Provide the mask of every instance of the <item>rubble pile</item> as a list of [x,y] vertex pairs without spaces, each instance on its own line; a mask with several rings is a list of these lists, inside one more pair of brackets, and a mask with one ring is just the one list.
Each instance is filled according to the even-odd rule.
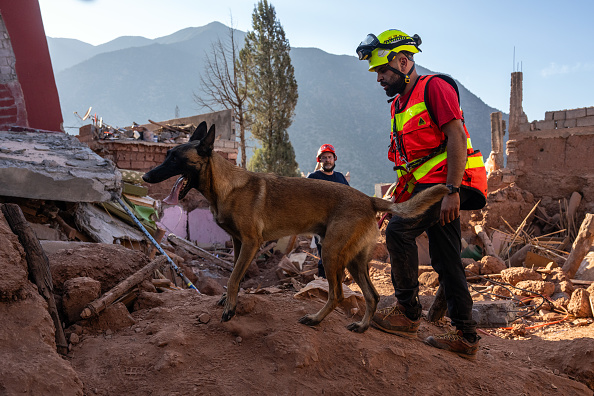
[[194,131],[196,126],[192,124],[173,124],[161,123],[149,120],[151,124],[158,126],[158,128],[152,130],[136,123],[128,127],[116,127],[106,124],[100,120],[94,122],[91,128],[94,140],[104,140],[115,141],[119,140],[126,141],[139,141],[178,144],[186,143]]

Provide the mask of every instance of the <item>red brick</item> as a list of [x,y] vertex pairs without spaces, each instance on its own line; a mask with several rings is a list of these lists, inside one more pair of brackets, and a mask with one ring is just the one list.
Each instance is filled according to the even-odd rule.
[[137,161],[131,161],[131,168],[129,168],[135,170],[142,169],[143,169],[144,165],[144,163],[143,161],[139,161],[135,160]]
[[132,169],[131,166],[131,164],[129,160],[128,161],[122,160],[120,160],[116,162],[116,166],[121,169]]
[[8,107],[0,108],[0,117],[5,116],[16,116],[17,114],[17,110],[16,106],[10,106],[12,107]]
[[15,104],[14,98],[11,97],[13,96],[7,97],[0,96],[0,107],[7,107],[14,106]]

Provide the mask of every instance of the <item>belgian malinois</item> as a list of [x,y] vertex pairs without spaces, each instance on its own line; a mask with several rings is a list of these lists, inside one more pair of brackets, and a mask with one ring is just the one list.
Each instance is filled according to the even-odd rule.
[[329,287],[328,301],[319,312],[303,316],[298,322],[308,325],[317,325],[343,300],[342,282],[345,266],[362,290],[366,303],[366,311],[361,321],[350,324],[347,328],[352,331],[363,332],[369,327],[371,319],[376,310],[379,296],[370,279],[368,269],[370,254],[379,234],[376,219],[377,212],[391,212],[402,217],[416,217],[442,198],[449,190],[443,185],[438,185],[418,194],[404,203],[395,204],[383,199],[370,197],[355,189],[339,183],[296,177],[283,177],[270,174],[250,172],[234,165],[213,150],[215,135],[215,125],[207,131],[206,123],[202,122],[195,130],[189,142],[170,149],[163,163],[145,174],[142,179],[149,183],[157,183],[181,174],[172,191],[172,195],[182,199],[192,187],[199,191],[208,201],[216,223],[232,237],[234,249],[234,267],[228,283],[227,292],[218,303],[224,306],[222,321],[229,321],[235,314],[240,282],[261,245],[266,241],[274,240],[284,236],[311,233],[320,235],[324,247],[322,257]]

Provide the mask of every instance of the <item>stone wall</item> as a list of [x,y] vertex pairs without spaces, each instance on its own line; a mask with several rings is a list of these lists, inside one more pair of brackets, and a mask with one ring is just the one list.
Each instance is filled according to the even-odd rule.
[[569,198],[575,190],[582,194],[584,204],[589,208],[594,208],[594,155],[590,152],[594,144],[594,107],[581,108],[546,112],[544,120],[528,121],[523,111],[521,102],[522,72],[512,73],[512,82],[510,100],[510,119],[509,138],[506,149],[508,155],[506,168],[500,173],[504,181],[515,182],[517,186],[532,193],[537,198],[550,197],[554,200]]

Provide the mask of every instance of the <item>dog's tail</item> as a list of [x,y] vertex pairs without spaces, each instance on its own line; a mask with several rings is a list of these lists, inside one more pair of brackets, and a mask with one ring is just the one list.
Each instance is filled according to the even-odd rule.
[[430,207],[441,200],[445,195],[449,193],[449,189],[444,184],[439,184],[421,191],[410,199],[402,203],[395,203],[379,198],[372,198],[374,209],[379,212],[390,212],[404,218],[410,218],[418,216],[425,212]]

